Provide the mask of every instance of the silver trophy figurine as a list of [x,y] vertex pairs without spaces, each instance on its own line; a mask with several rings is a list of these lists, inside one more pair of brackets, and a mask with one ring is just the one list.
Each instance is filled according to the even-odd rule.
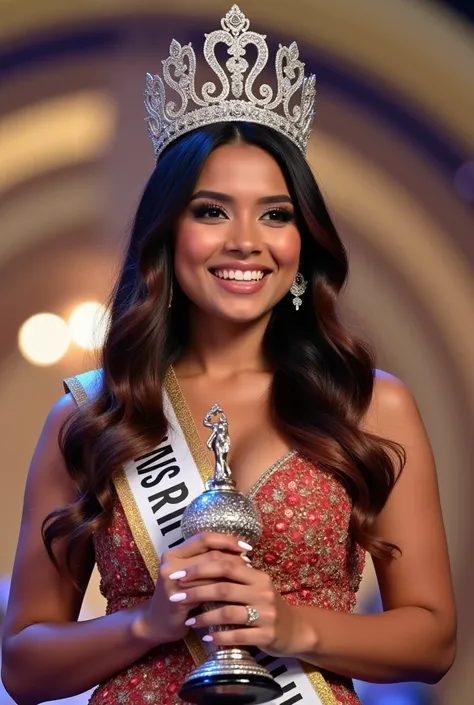
[[[213,430],[206,445],[214,451],[215,461],[214,477],[206,483],[206,490],[189,505],[183,515],[181,527],[185,539],[203,531],[232,534],[252,544],[260,538],[262,530],[259,514],[253,502],[247,497],[236,490],[227,460],[230,444],[227,419],[219,405],[215,404],[205,416],[203,424]],[[184,701],[201,705],[250,705],[267,702],[281,696],[283,691],[266,669],[258,664],[246,649],[235,646],[231,647],[219,647],[199,666],[187,676],[179,694]],[[210,627],[210,632],[235,628],[230,625]],[[218,607],[218,603],[210,603],[203,606],[206,611]]]

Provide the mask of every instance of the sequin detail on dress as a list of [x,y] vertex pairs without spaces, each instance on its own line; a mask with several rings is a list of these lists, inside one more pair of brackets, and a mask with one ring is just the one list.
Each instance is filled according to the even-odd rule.
[[[349,536],[351,505],[343,486],[330,475],[321,471],[298,453],[293,453],[277,464],[253,490],[252,495],[262,515],[263,535],[252,554],[253,566],[269,574],[276,587],[290,604],[312,605],[327,609],[349,612],[353,609],[364,565],[364,552]],[[182,705],[177,693],[186,675],[195,667],[184,642],[180,641],[157,648],[142,659],[101,685],[92,696],[90,705],[152,705]],[[120,502],[116,498],[111,526],[94,537],[97,563],[101,576],[101,592],[107,598],[107,613],[135,605],[152,595],[154,586],[134,541]],[[360,705],[350,680],[326,673],[325,677],[340,705]]]

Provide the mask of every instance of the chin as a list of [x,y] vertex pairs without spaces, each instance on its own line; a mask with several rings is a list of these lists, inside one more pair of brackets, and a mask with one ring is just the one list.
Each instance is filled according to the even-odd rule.
[[260,320],[270,315],[271,309],[264,309],[246,306],[244,307],[229,307],[225,309],[214,310],[214,314],[218,316],[218,318],[229,323],[242,324],[249,324]]

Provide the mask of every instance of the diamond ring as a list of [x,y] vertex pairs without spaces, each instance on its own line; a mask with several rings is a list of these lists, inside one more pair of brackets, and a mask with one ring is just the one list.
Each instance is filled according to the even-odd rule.
[[246,622],[246,626],[252,626],[253,623],[259,619],[259,615],[257,610],[254,608],[249,606],[245,606],[246,608],[248,617]]

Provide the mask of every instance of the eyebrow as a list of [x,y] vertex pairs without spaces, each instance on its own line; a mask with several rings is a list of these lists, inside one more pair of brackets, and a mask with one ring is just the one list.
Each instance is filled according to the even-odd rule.
[[[207,190],[200,190],[192,195],[190,201],[202,198],[206,198],[227,203],[232,203],[236,200],[232,196],[223,193]],[[286,194],[277,194],[275,195],[271,195],[259,198],[257,201],[258,204],[266,204],[283,203],[281,202],[292,204],[292,199]]]

